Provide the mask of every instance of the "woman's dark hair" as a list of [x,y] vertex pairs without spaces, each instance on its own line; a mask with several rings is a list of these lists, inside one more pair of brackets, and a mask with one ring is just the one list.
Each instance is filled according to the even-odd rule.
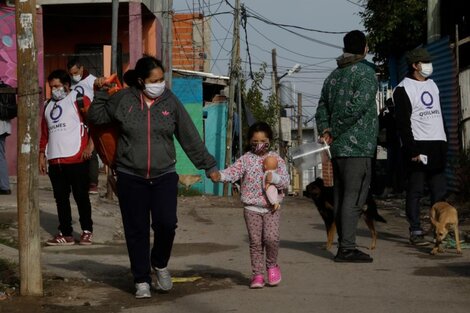
[[247,142],[246,151],[250,150],[250,143],[249,143],[255,132],[264,132],[267,138],[272,142],[273,138],[273,132],[271,128],[267,123],[263,122],[257,122],[255,123],[249,127],[247,135]]
[[71,85],[71,79],[67,71],[61,69],[57,69],[57,70],[52,71],[49,75],[47,79],[48,82],[52,81],[54,79],[59,79],[60,82],[64,85],[68,84],[69,88]]
[[160,68],[164,73],[165,71],[162,62],[158,59],[152,56],[144,56],[137,61],[134,71],[130,73],[129,82],[132,84],[125,83],[130,86],[134,86],[140,89],[146,89],[141,81],[142,81],[149,77],[152,70],[156,68]]
[[129,86],[137,86],[138,84],[138,79],[135,70],[131,69],[130,69],[123,74],[123,82]]

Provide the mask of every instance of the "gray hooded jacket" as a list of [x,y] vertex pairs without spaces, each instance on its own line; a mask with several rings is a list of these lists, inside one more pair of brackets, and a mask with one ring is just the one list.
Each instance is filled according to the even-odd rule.
[[96,92],[94,100],[88,112],[88,122],[95,125],[100,125],[112,123],[118,128],[120,133],[117,145],[116,162],[117,170],[147,178],[153,178],[169,172],[175,172],[176,155],[174,143],[174,138],[176,138],[192,162],[197,168],[206,170],[206,175],[217,170],[215,159],[208,152],[200,136],[189,115],[182,104],[168,88],[149,108],[143,99],[142,92],[134,87],[130,87],[122,90],[110,97],[106,92]]

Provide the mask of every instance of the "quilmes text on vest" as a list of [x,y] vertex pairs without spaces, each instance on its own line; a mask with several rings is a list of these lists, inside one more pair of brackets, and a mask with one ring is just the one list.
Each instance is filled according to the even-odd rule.
[[66,131],[67,125],[66,123],[56,123],[58,124],[54,124],[48,127],[49,131],[49,133],[56,132]]

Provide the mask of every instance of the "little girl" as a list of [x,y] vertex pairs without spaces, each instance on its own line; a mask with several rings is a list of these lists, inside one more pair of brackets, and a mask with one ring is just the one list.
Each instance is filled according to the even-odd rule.
[[[234,182],[241,180],[241,200],[244,206],[244,216],[249,237],[250,253],[252,273],[250,288],[261,288],[265,285],[264,268],[267,268],[268,284],[273,287],[281,282],[281,272],[277,261],[280,238],[279,232],[280,216],[280,210],[273,210],[273,206],[269,203],[264,190],[265,184],[274,184],[282,195],[282,190],[287,188],[289,184],[289,177],[284,160],[275,153],[268,150],[273,136],[270,126],[262,121],[251,126],[248,131],[248,137],[251,150],[243,155],[233,165],[213,176],[213,181]],[[267,156],[273,156],[277,158],[278,164],[277,170],[267,173],[265,179],[263,162]],[[264,254],[266,254],[266,262],[264,265]]]

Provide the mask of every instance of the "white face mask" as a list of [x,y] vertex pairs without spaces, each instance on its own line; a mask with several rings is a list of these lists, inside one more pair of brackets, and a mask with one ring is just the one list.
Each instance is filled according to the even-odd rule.
[[144,92],[149,98],[154,99],[162,95],[165,88],[165,83],[164,81],[160,83],[157,83],[145,84],[145,88]]
[[420,74],[425,78],[426,78],[432,75],[433,71],[433,68],[432,63],[420,63],[421,65],[421,69]]
[[53,88],[52,91],[52,98],[57,101],[59,101],[63,99],[67,96],[67,94],[63,86],[58,88]]
[[72,78],[73,82],[77,83],[80,82],[80,81],[82,77],[82,76],[78,74],[79,75],[73,75]]

